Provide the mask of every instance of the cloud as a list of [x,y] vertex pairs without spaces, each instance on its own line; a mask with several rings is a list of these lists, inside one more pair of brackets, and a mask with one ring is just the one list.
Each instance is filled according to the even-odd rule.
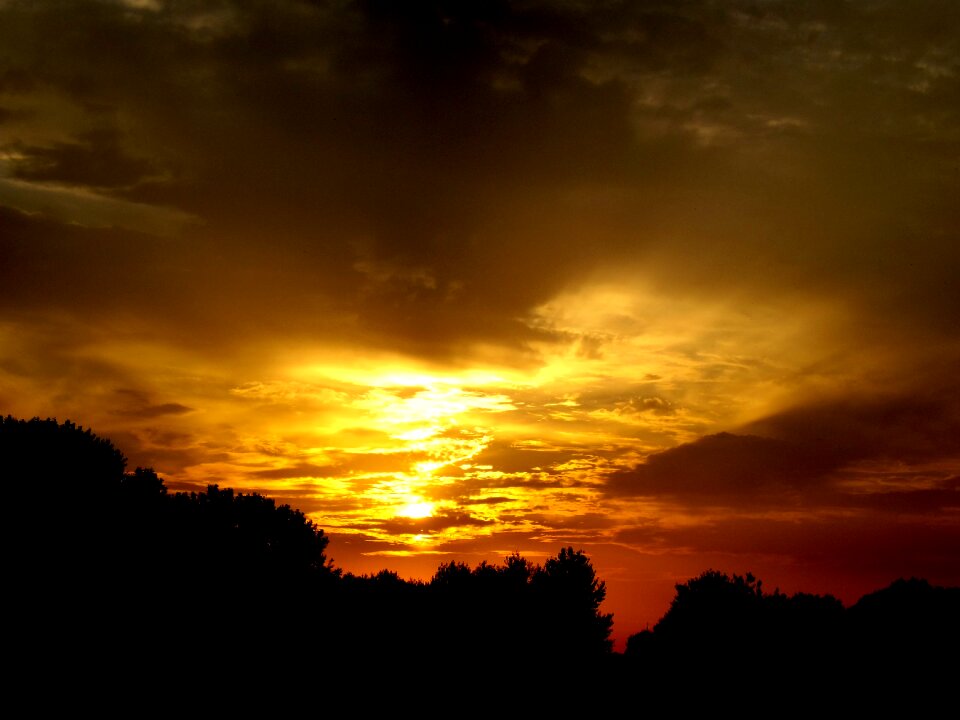
[[357,523],[354,527],[385,532],[391,535],[411,535],[435,533],[449,528],[462,527],[478,527],[492,525],[493,521],[475,517],[467,513],[452,511],[442,511],[432,516],[424,518],[405,518],[399,517],[391,519],[366,523]]
[[150,405],[135,409],[118,411],[118,415],[131,416],[142,418],[153,418],[165,415],[180,415],[191,412],[194,409],[178,403],[165,403],[156,405]]
[[574,453],[571,449],[537,445],[521,445],[505,441],[493,441],[472,460],[475,465],[482,466],[490,466],[500,472],[510,474],[535,472],[551,473],[553,467],[569,460]]
[[58,142],[49,147],[25,146],[14,146],[6,151],[15,153],[15,159],[12,165],[12,175],[17,179],[36,182],[49,182],[103,188],[117,188],[132,185],[156,172],[148,161],[130,157],[123,153],[116,130],[111,129],[86,132],[75,142]]
[[675,497],[685,501],[748,502],[769,501],[773,497],[785,500],[821,481],[826,474],[838,466],[838,459],[829,452],[812,454],[804,446],[776,439],[722,433],[704,437],[693,442],[650,455],[645,462],[629,470],[610,473],[605,489],[612,496],[662,496]]
[[568,515],[557,515],[545,513],[532,513],[526,516],[525,520],[540,525],[553,531],[564,532],[581,532],[592,533],[610,528],[616,525],[617,521],[607,513],[589,512],[583,512],[578,514]]
[[278,467],[265,469],[254,470],[247,472],[250,476],[267,480],[299,478],[308,477],[326,477],[338,474],[339,469],[337,466],[321,465],[317,465],[310,463],[298,463],[291,466]]
[[[283,334],[336,332],[350,340],[439,360],[461,357],[480,344],[500,346],[515,363],[536,362],[534,345],[558,340],[528,321],[531,310],[602,269],[645,269],[674,293],[740,293],[762,298],[772,288],[816,286],[886,305],[892,314],[945,322],[960,303],[943,269],[957,259],[946,160],[955,151],[956,40],[938,24],[921,33],[916,16],[953,17],[942,4],[864,6],[837,12],[785,3],[695,3],[598,7],[585,4],[306,4],[289,0],[263,8],[229,1],[207,11],[174,4],[155,9],[85,1],[61,8],[14,3],[3,6],[0,42],[7,49],[0,70],[12,175],[20,184],[0,187],[0,203],[39,210],[43,183],[60,182],[97,191],[64,210],[74,217],[111,194],[146,207],[174,208],[197,222],[184,246],[166,246],[159,264],[144,240],[125,250],[147,289],[173,288],[199,308],[212,304],[246,333],[265,324],[264,302],[287,319]],[[200,315],[183,334],[196,345],[210,328]],[[584,357],[604,353],[584,335]]]
[[631,469],[610,473],[604,490],[612,497],[665,497],[681,502],[744,505],[793,503],[802,501],[828,505],[835,503],[894,508],[899,499],[908,507],[951,502],[951,491],[917,487],[894,492],[880,485],[868,489],[860,500],[845,495],[839,471],[871,463],[880,468],[895,463],[915,465],[933,461],[956,461],[960,456],[960,419],[954,394],[947,389],[930,396],[894,395],[867,398],[847,397],[798,406],[750,423],[742,429],[756,434],[717,433],[653,454]]
[[275,479],[309,477],[321,478],[328,477],[349,477],[357,475],[366,476],[372,473],[390,473],[407,471],[416,463],[429,460],[431,456],[424,452],[346,452],[331,450],[324,454],[331,461],[322,465],[303,461],[292,465],[249,471],[250,476],[267,479]]
[[192,337],[203,310],[186,308],[197,292],[184,287],[181,261],[172,261],[169,253],[185,249],[182,242],[117,228],[91,228],[0,207],[0,245],[7,260],[0,268],[0,298],[7,317],[39,311],[52,311],[59,317],[74,315],[80,324],[114,320],[118,312],[133,313],[138,320],[159,326],[171,322],[181,322]]
[[617,405],[617,411],[624,413],[644,413],[648,412],[658,415],[673,415],[676,411],[674,404],[664,398],[656,396],[641,396],[639,397],[631,397]]
[[182,415],[193,411],[194,409],[183,404],[174,402],[162,403],[150,403],[148,394],[140,391],[129,389],[119,389],[114,392],[122,406],[113,411],[116,415],[130,418],[149,419],[170,415]]
[[493,505],[511,502],[512,498],[504,496],[488,496],[490,497],[474,498],[463,498],[458,500],[459,504],[464,506],[475,505]]
[[[166,478],[173,489],[197,490],[198,484],[182,484],[169,477],[170,471],[178,471],[185,467],[228,462],[231,458],[230,454],[222,449],[210,447],[198,438],[185,433],[170,432],[150,427],[130,427],[131,419],[124,419],[121,426],[109,428],[108,438],[129,458],[128,469],[139,466],[153,468]],[[228,478],[210,476],[200,486],[212,483],[230,484]],[[93,414],[88,410],[86,414],[72,414],[73,418]],[[229,479],[235,483],[238,478],[234,477]]]
[[900,515],[940,514],[944,511],[956,512],[960,507],[960,478],[953,477],[933,487],[854,494],[849,494],[842,497],[841,502],[847,506],[878,511]]
[[832,455],[840,461],[849,462],[866,459],[881,459],[916,463],[927,460],[960,455],[960,398],[951,378],[931,375],[924,380],[938,386],[936,390],[926,389],[908,394],[889,394],[877,397],[843,397],[795,407],[751,423],[745,429],[801,444],[823,454]]

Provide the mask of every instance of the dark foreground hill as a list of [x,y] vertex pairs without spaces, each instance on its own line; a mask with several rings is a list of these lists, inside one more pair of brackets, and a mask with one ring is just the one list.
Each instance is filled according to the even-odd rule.
[[602,697],[663,702],[707,700],[712,692],[767,693],[797,701],[852,689],[937,693],[956,675],[960,588],[936,588],[921,580],[901,580],[846,609],[832,596],[766,594],[757,579],[709,571],[679,586],[671,607],[653,630],[632,636],[622,657],[610,651],[611,616],[600,611],[606,588],[583,553],[566,547],[540,567],[515,554],[500,565],[445,563],[428,583],[407,581],[388,571],[360,578],[335,568],[325,555],[329,538],[300,512],[256,494],[245,495],[211,485],[205,492],[170,493],[152,470],[126,471],[126,459],[110,442],[66,421],[0,419],[0,472],[5,490],[3,510],[8,538],[8,653],[25,673],[98,673],[102,678],[138,680],[156,675],[234,683],[362,677],[392,684],[429,680],[435,693],[455,694],[478,682],[529,698],[540,680],[556,683],[562,694],[546,695],[555,708]]

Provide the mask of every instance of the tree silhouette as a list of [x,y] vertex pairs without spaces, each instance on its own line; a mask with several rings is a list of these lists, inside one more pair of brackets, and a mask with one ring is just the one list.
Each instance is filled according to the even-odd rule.
[[655,626],[654,632],[658,637],[675,644],[697,644],[701,651],[723,644],[723,652],[730,652],[730,644],[740,641],[752,641],[758,633],[761,621],[762,585],[749,572],[744,576],[735,575],[731,577],[714,570],[709,570],[685,583],[676,585],[676,594],[667,613]]
[[533,574],[532,585],[539,601],[542,621],[547,629],[544,643],[558,657],[588,661],[609,652],[613,646],[609,636],[612,629],[612,615],[600,613],[600,606],[606,595],[605,582],[597,578],[589,558],[581,551],[569,547],[561,549],[556,557],[548,559],[544,566]]
[[22,631],[32,633],[29,647],[80,648],[95,645],[142,659],[152,649],[196,643],[196,628],[183,623],[176,608],[220,607],[221,623],[209,623],[204,632],[206,647],[220,647],[219,658],[230,657],[229,647],[263,644],[237,632],[252,617],[300,606],[304,616],[335,572],[324,554],[329,539],[300,512],[255,494],[246,496],[212,486],[202,493],[167,493],[161,479],[149,468],[125,473],[126,458],[110,442],[68,421],[0,419],[0,468],[14,499],[8,507],[13,569],[10,599],[26,620]]
[[939,691],[945,681],[950,688],[955,684],[957,664],[952,658],[960,641],[960,588],[935,587],[925,580],[915,578],[901,579],[887,587],[864,596],[848,612],[848,629],[852,650],[850,657],[866,671],[890,683],[892,688],[908,679],[917,686],[926,686],[928,692]]
[[792,694],[800,687],[814,687],[823,692],[838,687],[843,654],[840,649],[845,611],[841,603],[833,597],[798,593],[791,597],[780,592],[764,593],[761,582],[751,574],[730,576],[715,570],[708,570],[687,582],[676,585],[676,594],[667,612],[653,628],[628,638],[625,656],[635,672],[642,673],[663,693],[682,692],[684,686],[696,685],[718,691],[738,687],[762,688],[769,696]]

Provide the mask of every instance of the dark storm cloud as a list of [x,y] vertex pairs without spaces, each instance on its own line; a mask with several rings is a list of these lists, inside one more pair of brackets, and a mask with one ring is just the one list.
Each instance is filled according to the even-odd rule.
[[[217,310],[252,328],[264,324],[263,299],[286,318],[287,335],[335,329],[363,342],[423,355],[447,355],[472,341],[493,341],[520,350],[528,342],[558,338],[517,319],[598,265],[642,261],[652,249],[685,257],[661,278],[678,292],[791,285],[847,289],[885,302],[900,315],[944,323],[960,300],[943,269],[957,258],[950,160],[958,150],[957,9],[941,2],[842,5],[778,2],[617,3],[286,2],[163,3],[137,8],[119,2],[5,3],[0,11],[0,92],[10,112],[4,124],[13,177],[107,190],[132,202],[177,208],[202,223],[189,245],[168,251],[169,262],[206,270],[177,289],[196,305],[229,296]],[[165,284],[147,249],[131,251],[132,272],[151,290]],[[879,242],[885,247],[864,266],[864,253]],[[874,288],[896,286],[897,303]],[[760,270],[743,283],[742,262]],[[902,264],[909,247],[917,262]],[[167,306],[143,311],[166,316]]]
[[[793,408],[751,424],[747,430],[795,442],[843,462],[871,459],[891,460],[913,463],[960,456],[960,392],[948,386],[933,393],[927,390],[920,394],[865,398],[845,398]],[[939,383],[944,379],[931,376],[928,381]]]
[[[609,475],[605,491],[612,496],[644,496],[674,498],[682,502],[745,505],[776,505],[801,499],[823,505],[851,505],[884,509],[923,510],[952,507],[956,500],[952,485],[850,495],[844,494],[837,485],[837,471],[860,462],[906,463],[914,464],[960,457],[960,415],[955,394],[947,389],[930,396],[889,396],[885,398],[847,398],[797,407],[750,424],[742,429],[757,435],[720,433],[650,455],[643,464]],[[917,479],[927,480],[927,473]]]
[[832,454],[820,452],[812,455],[805,446],[769,438],[719,433],[651,455],[645,462],[631,469],[610,474],[606,491],[614,496],[670,496],[685,500],[708,499],[724,503],[731,500],[750,501],[770,500],[770,496],[785,499],[819,481],[826,472],[837,467],[838,461]]

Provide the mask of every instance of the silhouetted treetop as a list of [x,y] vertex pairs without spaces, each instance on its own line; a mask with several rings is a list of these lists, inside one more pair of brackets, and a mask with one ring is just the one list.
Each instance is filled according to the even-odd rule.
[[702,639],[707,635],[716,636],[742,633],[747,624],[756,621],[763,597],[762,586],[751,574],[730,576],[715,570],[707,570],[697,577],[676,586],[676,593],[668,611],[654,627],[654,632],[661,637],[671,636]]
[[[22,421],[9,416],[0,420],[0,467],[24,503],[39,507],[51,522],[42,526],[29,514],[24,519],[21,553],[37,565],[55,562],[77,582],[94,578],[100,584],[134,576],[158,586],[160,576],[175,587],[177,575],[208,586],[207,578],[229,572],[286,574],[327,573],[332,569],[324,553],[329,538],[301,512],[256,494],[243,495],[211,485],[206,492],[168,494],[163,482],[152,469],[140,468],[125,474],[126,459],[112,443],[69,421],[60,424],[54,419]],[[66,556],[61,553],[68,546],[74,551]]]
[[[111,442],[69,421],[60,424],[54,419],[43,420],[36,418],[26,421],[7,416],[0,419],[0,457],[2,461],[0,472],[8,482],[41,481],[54,484],[61,489],[86,483],[118,483],[123,479],[127,460]],[[33,490],[46,490],[47,486],[34,483]]]
[[937,638],[939,642],[960,641],[960,587],[937,587],[922,579],[913,578],[907,579],[900,578],[887,587],[864,596],[848,610],[853,628],[861,641],[884,645],[910,643]]
[[584,608],[592,612],[597,611],[606,594],[605,582],[597,578],[589,558],[580,550],[574,551],[572,547],[562,548],[556,557],[547,560],[542,572],[536,574],[535,581],[548,588],[559,590],[561,596],[579,604]]

